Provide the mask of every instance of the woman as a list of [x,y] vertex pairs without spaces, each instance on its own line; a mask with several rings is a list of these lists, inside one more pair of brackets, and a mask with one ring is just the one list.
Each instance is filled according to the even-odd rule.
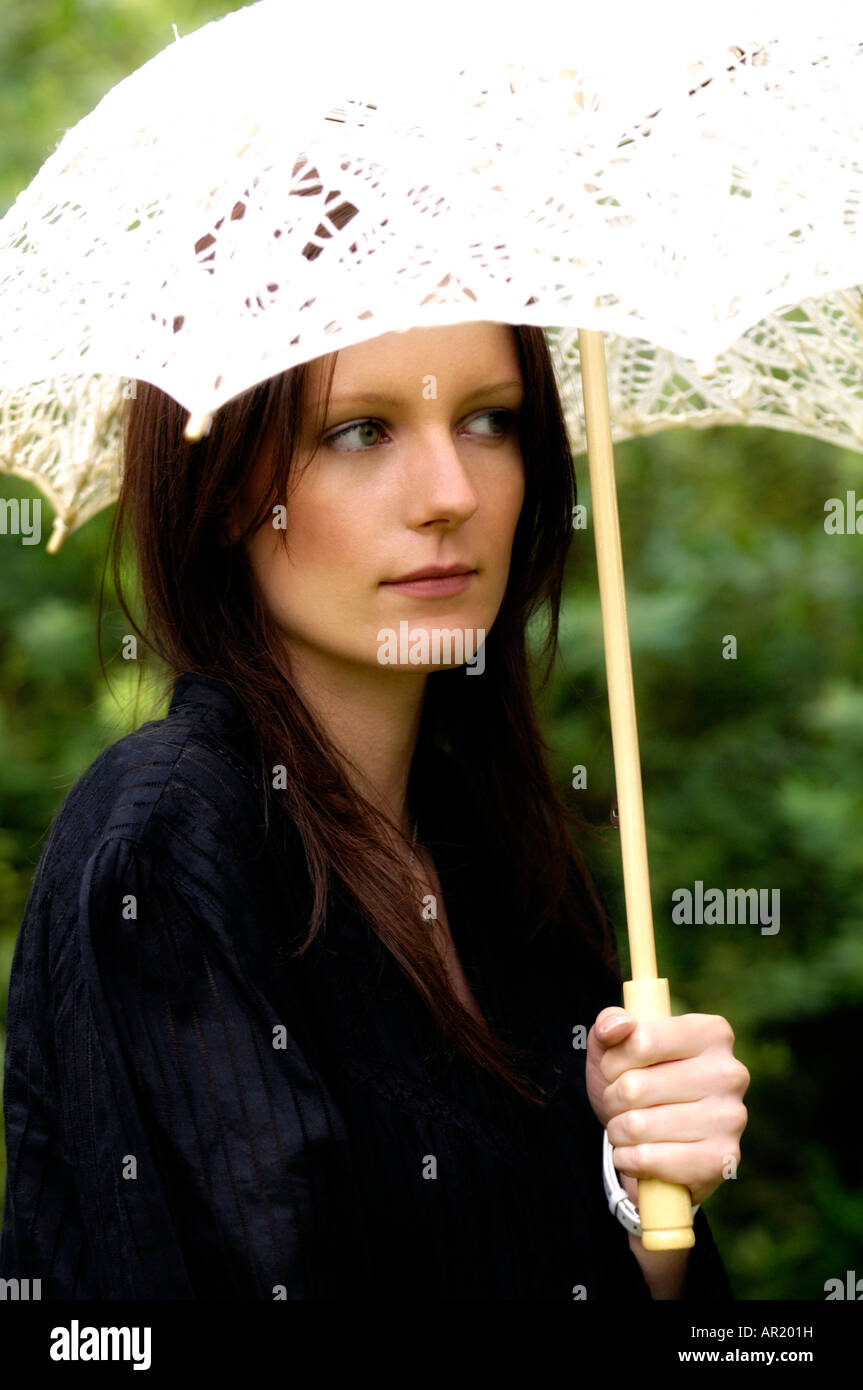
[[[695,1014],[638,1025],[621,1013],[615,940],[546,767],[529,685],[525,630],[530,615],[547,606],[552,660],[574,496],[572,462],[542,330],[479,322],[387,334],[285,373],[223,407],[200,443],[184,441],[185,411],[143,382],[128,409],[124,488],[117,510],[114,562],[119,591],[122,526],[131,521],[148,622],[141,632],[175,677],[169,713],[106,748],[73,788],[56,818],[28,900],[11,976],[5,1099],[9,1167],[1,1273],[43,1279],[43,1298],[712,1299],[732,1296],[703,1211],[696,1213],[694,1250],[651,1254],[610,1215],[600,1179],[603,1124],[631,1197],[640,1174],[686,1183],[701,1204],[739,1157],[747,1078],[725,1019]],[[461,579],[405,579],[429,568],[461,571]]]

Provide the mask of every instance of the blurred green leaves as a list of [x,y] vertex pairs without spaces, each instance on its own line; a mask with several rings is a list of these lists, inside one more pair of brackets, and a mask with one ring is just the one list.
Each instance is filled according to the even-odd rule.
[[67,0],[8,0],[0,9],[0,131],[3,135],[0,162],[0,213],[4,213],[66,132],[94,107],[107,90],[173,41],[173,22],[182,36],[239,6],[204,0]]
[[[824,1281],[860,1264],[863,1206],[858,1152],[847,1125],[848,1073],[859,1066],[860,1003],[863,996],[863,642],[863,536],[827,536],[823,504],[853,487],[863,496],[863,455],[777,430],[674,430],[617,446],[616,459],[658,953],[678,1011],[722,1012],[736,1029],[736,1052],[752,1073],[740,1173],[709,1202],[708,1212],[739,1298],[821,1298]],[[74,780],[106,745],[161,710],[130,705],[138,673],[118,655],[127,626],[108,583],[102,641],[112,683],[106,689],[97,657],[97,599],[111,516],[105,512],[69,538],[58,557],[44,552],[52,515],[44,503],[40,547],[0,535],[0,1006],[24,904],[51,818]],[[110,87],[170,42],[174,21],[182,34],[238,6],[194,0],[14,0],[0,8],[0,212],[5,211],[61,137]],[[627,956],[618,831],[608,822],[615,792],[593,540],[591,528],[573,532],[558,663],[540,706],[559,784],[603,834],[584,848],[613,908],[625,971]],[[767,937],[754,925],[673,925],[670,894],[699,880],[710,886],[779,888],[782,930]],[[4,496],[37,496],[31,487],[3,474]],[[587,462],[577,459],[579,499],[590,507]],[[571,789],[572,765],[587,766],[587,789]],[[736,660],[722,657],[727,635],[737,638]]]
[[[847,1102],[846,1068],[857,1065],[863,977],[863,652],[860,641],[863,536],[831,536],[824,531],[824,502],[856,485],[863,492],[863,455],[781,431],[736,429],[673,431],[616,446],[616,464],[659,967],[669,979],[676,1011],[722,1013],[736,1030],[736,1053],[752,1073],[739,1176],[711,1198],[709,1214],[740,1298],[823,1298],[823,1281],[853,1265],[852,1239],[837,1217],[844,1200],[860,1211],[859,1164],[842,1120]],[[614,777],[592,532],[574,532],[559,662],[543,705],[562,787],[603,834],[603,849],[587,851],[610,897],[626,973],[628,957],[618,831],[609,823]],[[781,931],[763,936],[757,924],[676,925],[671,922],[671,893],[700,879],[706,886],[778,888],[781,895]],[[577,459],[579,498],[590,507],[587,460]],[[831,1029],[848,1031],[848,1017],[857,1020],[843,1054],[831,1043]],[[587,788],[571,790],[570,768],[586,764]],[[726,636],[736,637],[737,659],[722,657]]]

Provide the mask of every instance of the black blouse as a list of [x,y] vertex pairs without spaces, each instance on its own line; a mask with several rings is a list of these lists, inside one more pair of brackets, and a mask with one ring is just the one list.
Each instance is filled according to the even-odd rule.
[[[8,1162],[0,1277],[41,1278],[46,1299],[650,1299],[625,1231],[608,1210],[601,1177],[602,1129],[586,1098],[584,1049],[573,1048],[573,1029],[620,999],[619,986],[588,963],[570,937],[540,932],[531,943],[507,921],[504,898],[484,891],[495,869],[466,851],[455,808],[421,807],[420,835],[435,857],[454,943],[478,1003],[497,1034],[525,1050],[522,1069],[554,1093],[543,1111],[511,1095],[462,1055],[446,1060],[427,1010],[336,877],[324,929],[302,961],[289,955],[305,934],[311,883],[295,827],[266,835],[251,728],[236,695],[216,678],[190,673],[178,680],[166,719],[150,721],[103,751],[66,795],[38,865],[15,950],[10,985],[4,1100]],[[685,1299],[734,1298],[703,1210],[696,1214]]]

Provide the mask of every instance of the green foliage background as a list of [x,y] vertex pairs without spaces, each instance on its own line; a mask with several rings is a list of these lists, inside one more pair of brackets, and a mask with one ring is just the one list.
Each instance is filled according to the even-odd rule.
[[[863,536],[824,533],[825,500],[863,486],[863,455],[786,432],[742,429],[676,430],[617,446],[616,457],[660,970],[670,978],[675,1011],[720,1012],[733,1023],[737,1054],[752,1074],[740,1172],[711,1198],[707,1209],[738,1298],[822,1299],[825,1280],[863,1267],[863,1197],[855,1121],[863,974],[863,649],[860,642]],[[106,511],[70,537],[58,557],[43,549],[54,518],[44,502],[41,547],[0,536],[0,1002],[3,1006],[17,929],[50,821],[71,784],[103,747],[164,708],[130,705],[133,676],[118,654],[125,623],[109,585],[102,637],[113,688],[106,688],[97,659],[96,605],[110,521]],[[165,0],[12,0],[0,12],[0,212],[5,211],[61,137],[117,81],[171,41],[173,21],[182,35],[236,6]],[[611,901],[626,969],[625,923],[618,832],[609,822],[614,783],[593,540],[589,530],[574,532],[558,663],[541,707],[559,781],[604,836],[586,852]],[[673,925],[671,894],[700,880],[708,887],[755,887],[781,890],[781,929],[770,937],[753,925]],[[39,495],[19,479],[2,477],[3,496]],[[579,499],[590,505],[586,458],[578,459]],[[587,789],[571,789],[572,768],[587,766]],[[723,638],[736,636],[737,659],[723,659]]]

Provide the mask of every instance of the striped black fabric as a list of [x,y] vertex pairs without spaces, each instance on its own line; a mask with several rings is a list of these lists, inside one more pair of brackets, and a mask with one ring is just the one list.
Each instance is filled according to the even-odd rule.
[[[290,952],[304,936],[311,886],[299,837],[282,812],[266,835],[251,731],[235,693],[215,678],[189,673],[177,682],[169,712],[105,749],[72,788],[54,822],[35,875],[15,951],[10,988],[4,1099],[8,1169],[0,1260],[2,1278],[39,1278],[49,1299],[650,1299],[625,1231],[606,1209],[601,1177],[602,1130],[586,1099],[583,1050],[572,1047],[573,1030],[620,996],[563,933],[539,933],[531,944],[507,917],[505,893],[491,890],[501,870],[472,853],[455,806],[422,806],[419,833],[435,856],[454,942],[479,1005],[498,1034],[524,1050],[523,1069],[553,1092],[542,1112],[506,1092],[466,1058],[447,1058],[425,1007],[336,879],[324,930],[301,961]],[[703,1211],[698,1211],[685,1298],[714,1300],[734,1297]]]

